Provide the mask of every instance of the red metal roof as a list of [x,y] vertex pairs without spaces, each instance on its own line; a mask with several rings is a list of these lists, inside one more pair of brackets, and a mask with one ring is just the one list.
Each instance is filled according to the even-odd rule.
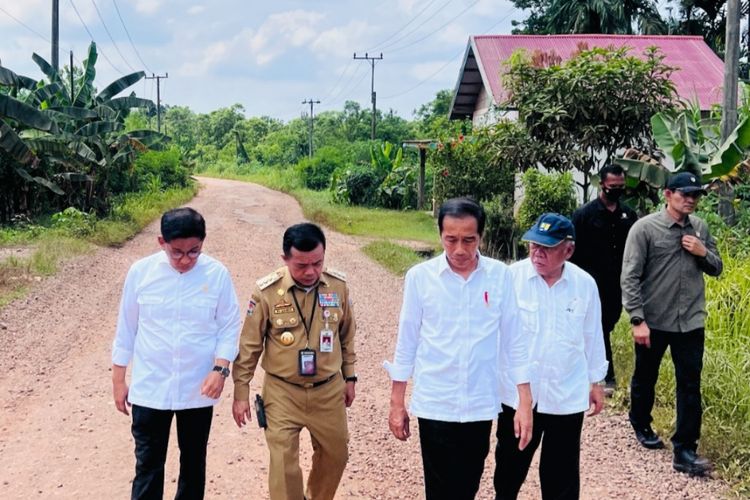
[[[470,37],[464,65],[473,53],[484,83],[491,93],[496,105],[502,103],[505,98],[499,76],[502,62],[508,59],[516,49],[524,48],[531,52],[538,50],[547,52],[554,51],[565,61],[577,50],[579,43],[584,42],[590,47],[625,46],[632,47],[631,55],[642,57],[645,49],[651,46],[657,46],[665,56],[664,63],[677,68],[671,75],[679,98],[699,102],[701,109],[708,110],[713,104],[721,104],[723,80],[723,62],[710,48],[700,36],[643,36],[621,35],[485,35]],[[465,77],[463,67],[462,74],[459,78],[458,86],[460,87]]]

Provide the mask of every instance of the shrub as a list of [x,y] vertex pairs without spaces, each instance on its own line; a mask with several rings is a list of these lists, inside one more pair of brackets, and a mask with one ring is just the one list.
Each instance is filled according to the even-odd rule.
[[330,146],[326,146],[317,150],[314,154],[312,158],[306,157],[298,162],[295,169],[300,175],[306,187],[315,190],[323,190],[329,188],[331,184],[331,176],[335,170],[342,167],[347,163],[344,154],[336,147]]
[[53,214],[51,218],[53,227],[62,231],[74,237],[82,238],[92,234],[96,225],[96,218],[95,214],[80,211],[73,207],[69,207],[61,212]]
[[447,199],[460,196],[471,196],[480,201],[490,200],[496,195],[506,193],[512,195],[514,182],[514,169],[504,164],[493,161],[494,156],[490,149],[491,137],[488,131],[478,131],[474,136],[468,137],[461,136],[439,144],[437,148],[428,154],[428,160],[434,172],[434,198],[438,205]]
[[381,184],[378,191],[381,205],[386,208],[399,209],[417,208],[417,166],[408,164],[396,167],[388,174]]
[[524,193],[518,212],[518,225],[521,231],[525,231],[529,229],[540,215],[546,212],[554,212],[570,217],[577,205],[573,178],[570,172],[544,174],[535,169],[529,169],[524,174],[522,178]]
[[517,255],[516,246],[516,237],[518,230],[513,214],[513,199],[509,194],[497,195],[483,204],[486,214],[486,222],[482,242],[482,253],[487,256],[503,260],[515,259]]
[[377,205],[378,199],[378,190],[383,178],[369,165],[356,165],[337,171],[334,175],[332,186],[332,194],[334,202],[354,205],[373,206]]
[[159,179],[161,183],[161,188],[164,189],[171,187],[184,187],[188,186],[190,173],[188,169],[182,164],[180,152],[174,147],[163,151],[157,151],[151,150],[139,156],[134,163],[133,189],[138,191],[152,189],[154,188],[153,179]]

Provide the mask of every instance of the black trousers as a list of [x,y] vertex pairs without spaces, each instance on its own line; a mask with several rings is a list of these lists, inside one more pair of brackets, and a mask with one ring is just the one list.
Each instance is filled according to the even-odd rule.
[[685,449],[696,450],[700,434],[702,415],[700,387],[705,337],[704,329],[700,328],[689,332],[666,332],[652,329],[650,333],[651,348],[635,344],[635,367],[631,383],[631,406],[629,417],[632,424],[637,427],[646,427],[652,422],[651,413],[655,398],[655,390],[660,364],[667,347],[669,347],[675,370],[676,386],[676,428],[671,440],[675,452]]
[[440,421],[418,418],[421,449],[423,463],[426,500],[471,500],[475,498],[483,471],[486,457],[488,453],[492,421],[484,421],[461,423]]
[[622,309],[621,289],[619,283],[609,284],[599,288],[599,292],[602,312],[602,326],[604,338],[606,360],[609,362],[605,381],[614,383],[616,379],[614,370],[614,366],[611,343],[611,334],[621,315]]
[[516,412],[513,408],[503,405],[498,420],[496,458],[496,466],[494,480],[496,499],[516,499],[519,491],[528,473],[532,459],[536,450],[543,441],[539,469],[542,495],[542,499],[578,499],[580,488],[580,442],[583,419],[583,412],[566,415],[555,415],[539,413],[534,408],[533,419],[533,435],[531,441],[524,450],[518,450],[519,439],[515,437],[513,421]]
[[176,416],[178,444],[180,451],[180,471],[175,499],[186,500],[203,499],[205,486],[206,452],[213,411],[213,407],[182,410],[159,410],[133,405],[132,410],[132,433],[135,441],[136,473],[132,487],[131,499],[161,500],[163,496],[164,478],[164,469],[167,452],[172,416]]

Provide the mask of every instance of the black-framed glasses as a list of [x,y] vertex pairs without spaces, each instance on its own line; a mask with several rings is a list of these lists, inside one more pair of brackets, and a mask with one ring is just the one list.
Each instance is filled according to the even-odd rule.
[[175,260],[180,260],[186,256],[192,260],[196,260],[201,253],[201,249],[194,249],[187,252],[183,252],[179,250],[175,250],[170,248],[168,253],[171,258]]

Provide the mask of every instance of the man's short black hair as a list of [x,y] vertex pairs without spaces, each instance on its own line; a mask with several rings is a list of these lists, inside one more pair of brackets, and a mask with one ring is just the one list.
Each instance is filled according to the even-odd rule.
[[198,237],[202,242],[206,235],[205,221],[201,214],[189,207],[184,207],[170,210],[164,213],[161,218],[161,237],[168,243],[176,239]]
[[289,227],[285,232],[283,238],[283,250],[284,256],[291,257],[291,249],[294,248],[302,252],[308,252],[316,249],[318,245],[322,245],[325,251],[326,246],[326,242],[324,234],[320,227],[311,223],[301,223]]
[[599,177],[601,184],[605,181],[607,175],[620,176],[625,174],[624,169],[620,165],[612,164],[605,164],[599,171]]
[[446,216],[458,218],[473,217],[477,222],[477,231],[479,235],[482,235],[485,225],[486,215],[482,205],[470,197],[460,197],[447,200],[441,205],[438,216],[439,233],[442,234],[443,228],[443,221]]

